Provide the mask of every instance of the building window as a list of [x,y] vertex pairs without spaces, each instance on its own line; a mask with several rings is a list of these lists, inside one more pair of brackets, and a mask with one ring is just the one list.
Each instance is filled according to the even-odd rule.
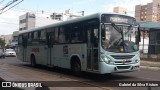
[[21,21],[20,19],[20,24],[25,23],[26,23],[27,20],[26,19],[22,19]]

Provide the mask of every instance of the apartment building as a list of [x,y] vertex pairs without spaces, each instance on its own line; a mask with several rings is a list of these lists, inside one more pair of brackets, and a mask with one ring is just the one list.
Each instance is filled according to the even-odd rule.
[[135,8],[135,17],[137,21],[146,21],[159,22],[160,20],[160,0],[152,0],[152,2],[145,5],[136,5]]
[[77,13],[75,13],[69,9],[70,10],[66,10],[65,13],[57,13],[55,12],[50,15],[48,13],[47,15],[42,13],[42,14],[35,15],[37,14],[27,12],[26,14],[20,16],[19,19],[19,31],[23,30],[27,30],[37,27],[45,26],[51,24],[61,21],[63,21],[75,18],[80,17],[84,15],[84,11]]
[[27,12],[26,14],[20,16],[19,19],[19,31],[23,30],[27,30],[37,27],[39,27],[51,24],[57,22],[57,20],[55,20],[51,19],[49,15],[47,16],[42,14],[40,15],[35,15],[37,14]]
[[19,19],[19,31],[23,30],[27,30],[35,27],[35,14],[27,12],[26,14],[20,16]]
[[113,10],[114,13],[127,14],[127,9],[123,7],[117,6],[118,7],[114,7]]

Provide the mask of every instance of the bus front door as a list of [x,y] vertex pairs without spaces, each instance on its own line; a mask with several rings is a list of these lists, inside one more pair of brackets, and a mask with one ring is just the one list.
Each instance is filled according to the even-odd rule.
[[97,71],[98,69],[98,27],[92,26],[90,27],[88,27],[87,30],[87,70],[92,71]]
[[50,66],[52,62],[51,63],[52,59],[52,54],[53,42],[53,38],[52,40],[53,36],[54,33],[50,32],[48,32],[47,35],[47,65],[49,65]]

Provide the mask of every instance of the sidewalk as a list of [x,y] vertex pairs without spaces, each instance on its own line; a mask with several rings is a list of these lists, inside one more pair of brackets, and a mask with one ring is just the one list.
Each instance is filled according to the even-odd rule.
[[141,60],[141,68],[144,69],[156,70],[160,71],[160,62],[149,61]]

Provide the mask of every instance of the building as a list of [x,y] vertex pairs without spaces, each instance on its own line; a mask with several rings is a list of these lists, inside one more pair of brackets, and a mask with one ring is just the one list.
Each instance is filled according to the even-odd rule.
[[64,13],[53,13],[50,17],[54,20],[56,20],[63,21],[72,19],[84,16],[84,11],[78,12],[71,11],[69,8],[67,11],[66,9]]
[[137,21],[148,21],[159,22],[160,20],[160,0],[152,0],[154,1],[145,5],[136,5],[135,8],[135,17]]
[[19,19],[19,31],[23,30],[27,30],[35,27],[35,14],[27,12],[26,14],[20,16]]
[[113,11],[114,13],[127,14],[127,9],[123,7],[117,6],[119,7],[114,7]]
[[26,14],[20,16],[19,19],[19,31],[23,30],[27,30],[37,27],[39,27],[51,24],[57,22],[57,20],[54,20],[49,17],[49,15],[47,16],[42,14],[36,15],[37,14],[27,12]]
[[18,44],[18,37],[19,31],[14,31],[16,32],[13,32],[12,36],[11,47],[15,48]]
[[84,15],[84,11],[83,11],[79,13],[74,13],[73,11],[71,12],[70,10],[66,10],[65,13],[52,13],[51,15],[47,15],[43,13],[41,14],[39,14],[35,15],[37,14],[27,12],[26,14],[20,16],[19,19],[19,31],[24,30],[32,29],[32,28],[44,26],[55,23],[61,21],[63,21],[75,18],[80,17]]
[[6,44],[4,45],[10,45],[11,43],[12,38],[12,34],[7,34],[9,35],[1,35],[0,38],[4,39]]
[[49,17],[36,16],[35,22],[35,26],[33,27],[39,27],[44,26],[55,23],[61,21],[59,20],[54,20]]

